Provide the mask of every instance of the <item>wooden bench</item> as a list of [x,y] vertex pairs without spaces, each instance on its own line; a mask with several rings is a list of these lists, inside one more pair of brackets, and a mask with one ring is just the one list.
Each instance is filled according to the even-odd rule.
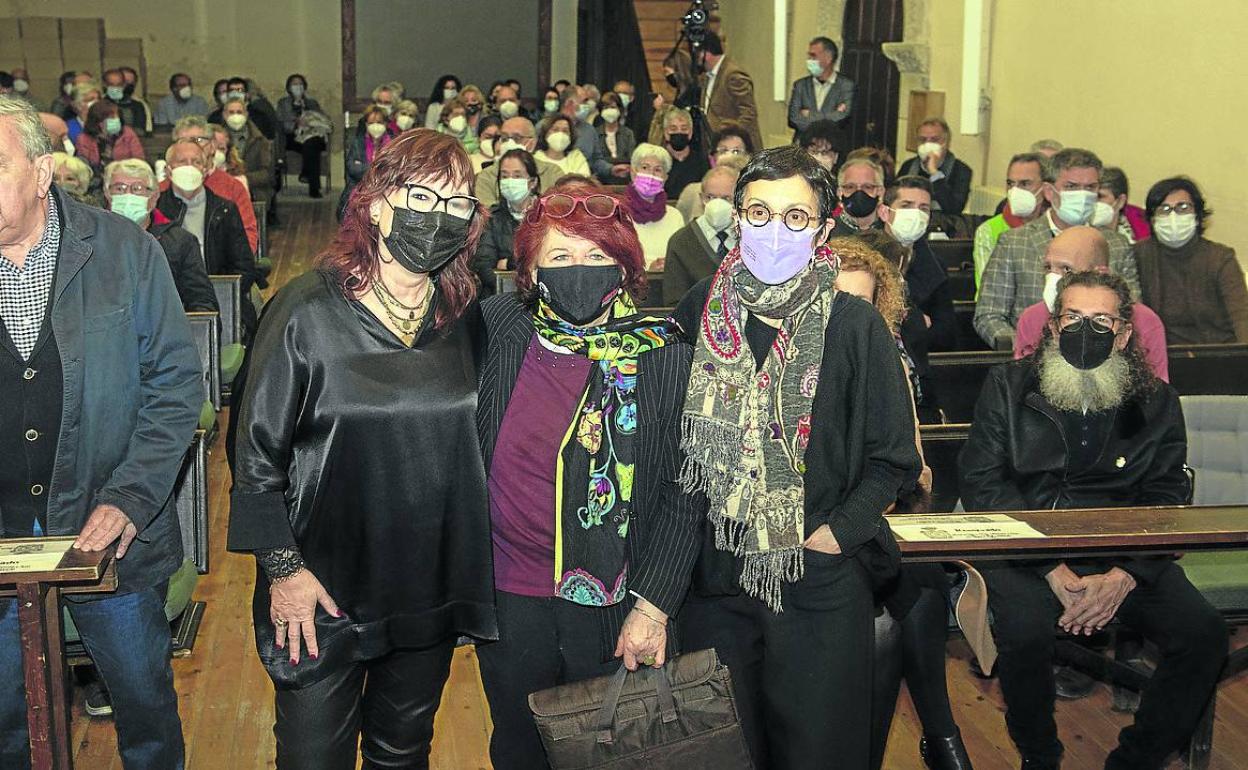
[[245,350],[242,344],[242,316],[241,275],[210,275],[209,277],[216,294],[221,318],[219,343],[220,383],[222,402],[228,404],[228,400],[230,387],[241,366]]
[[946,269],[952,271],[973,267],[973,240],[960,238],[948,239],[934,239],[929,237],[927,242],[934,254]]
[[199,428],[210,433],[215,432],[216,422],[216,414],[222,407],[220,369],[219,314],[215,311],[187,313],[203,373],[204,406],[200,413]]

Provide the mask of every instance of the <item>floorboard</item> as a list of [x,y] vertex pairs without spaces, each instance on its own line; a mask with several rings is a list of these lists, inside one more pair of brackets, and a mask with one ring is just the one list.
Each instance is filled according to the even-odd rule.
[[[173,663],[187,747],[188,767],[194,770],[231,770],[274,767],[272,687],[256,657],[250,607],[255,566],[252,558],[228,553],[224,549],[228,510],[229,475],[222,438],[212,448],[208,464],[211,517],[211,573],[201,578],[194,597],[208,603],[194,653]],[[436,725],[431,766],[436,770],[466,770],[490,768],[488,754],[489,717],[473,649],[457,650]],[[970,673],[968,649],[959,641],[952,641],[947,662],[951,702],[977,770],[1005,770],[1018,767],[1018,758],[1005,730],[1000,689],[995,680],[982,680]],[[335,231],[334,196],[316,202],[304,197],[282,198],[279,213],[282,225],[269,229],[275,266],[267,298],[284,283],[310,268]],[[1067,751],[1067,768],[1099,768],[1128,718],[1111,711],[1109,690],[1103,687],[1087,699],[1058,705],[1058,723]],[[1221,687],[1211,767],[1219,770],[1248,769],[1248,676],[1241,676]],[[121,770],[111,721],[87,717],[76,692],[72,737],[76,766],[90,770]],[[916,747],[921,733],[907,694],[902,692],[884,766],[890,770],[923,770]],[[1177,759],[1171,769],[1184,767]]]

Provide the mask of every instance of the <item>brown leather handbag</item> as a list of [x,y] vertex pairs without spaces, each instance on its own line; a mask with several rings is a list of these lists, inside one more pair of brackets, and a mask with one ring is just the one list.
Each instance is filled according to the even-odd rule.
[[712,648],[672,658],[662,669],[645,668],[631,674],[622,666],[616,675],[572,683],[530,694],[529,700],[552,770],[647,768],[655,770],[692,770],[699,767],[720,770],[748,769],[753,767],[739,722],[729,673]]

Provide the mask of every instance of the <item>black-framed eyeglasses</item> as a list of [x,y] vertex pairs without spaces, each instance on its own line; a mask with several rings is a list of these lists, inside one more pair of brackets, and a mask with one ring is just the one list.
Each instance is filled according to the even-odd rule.
[[1190,214],[1195,212],[1195,207],[1193,203],[1189,201],[1182,201],[1172,205],[1164,203],[1159,205],[1155,212],[1155,216],[1166,216],[1172,213],[1185,214]]
[[213,142],[213,138],[210,136],[196,136],[194,137],[183,137],[177,140],[181,142],[190,142],[201,146]]
[[797,208],[793,208],[781,213],[774,213],[766,206],[756,202],[739,211],[751,226],[762,227],[775,218],[780,217],[786,227],[793,232],[799,232],[808,228],[811,224],[819,221],[817,217]]
[[463,195],[442,196],[433,190],[425,186],[417,184],[406,184],[401,188],[404,192],[404,203],[406,208],[421,213],[430,213],[436,210],[440,203],[444,212],[451,216],[470,221],[474,218],[480,201],[475,197]]
[[110,185],[108,189],[111,195],[132,194],[147,197],[153,192],[153,188],[142,182],[136,182],[128,184],[117,182]]
[[565,218],[572,215],[579,204],[588,215],[596,219],[608,219],[618,215],[621,210],[618,199],[606,194],[593,194],[582,197],[574,196],[563,193],[555,193],[541,198],[528,214],[529,220],[536,222],[545,214],[558,219]]
[[1066,312],[1053,316],[1060,331],[1079,332],[1085,322],[1089,323],[1094,332],[1100,334],[1116,333],[1127,322],[1122,318],[1107,314],[1098,314],[1087,316],[1073,312]]

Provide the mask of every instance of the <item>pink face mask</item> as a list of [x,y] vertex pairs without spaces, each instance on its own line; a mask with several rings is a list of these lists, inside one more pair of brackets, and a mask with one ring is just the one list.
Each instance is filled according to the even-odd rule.
[[664,180],[653,175],[641,173],[634,174],[633,185],[640,195],[649,198],[653,197],[663,190],[664,186]]
[[778,220],[771,220],[759,228],[742,221],[740,245],[742,260],[751,273],[761,282],[772,285],[784,284],[803,270],[811,261],[814,251],[812,244],[815,231],[806,229],[795,233]]

